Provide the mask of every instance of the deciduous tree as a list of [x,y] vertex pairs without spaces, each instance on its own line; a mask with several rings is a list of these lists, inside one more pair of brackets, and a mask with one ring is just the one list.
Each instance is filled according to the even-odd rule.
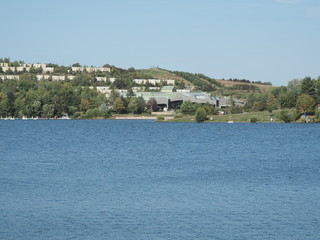
[[301,113],[314,112],[315,108],[315,104],[316,104],[315,100],[310,96],[306,94],[301,94],[303,95],[300,95],[297,101],[297,107],[296,105],[297,110]]

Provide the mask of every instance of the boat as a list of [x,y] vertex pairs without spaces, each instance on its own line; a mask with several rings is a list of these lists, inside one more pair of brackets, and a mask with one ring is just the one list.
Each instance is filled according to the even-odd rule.
[[64,120],[70,120],[71,118],[67,115],[69,114],[64,114],[59,118],[57,119]]

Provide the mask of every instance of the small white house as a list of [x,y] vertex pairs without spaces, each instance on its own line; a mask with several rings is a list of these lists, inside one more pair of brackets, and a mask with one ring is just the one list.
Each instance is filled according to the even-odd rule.
[[54,73],[54,67],[46,67],[44,68],[43,69],[43,73]]
[[67,79],[72,81],[75,77],[76,76],[70,75],[66,77]]
[[95,79],[99,82],[106,82],[107,80],[107,78],[105,77],[95,77]]
[[40,68],[45,69],[46,68],[46,64],[33,64],[33,66],[32,64],[33,68]]
[[4,80],[19,80],[19,75],[1,75],[1,79]]
[[64,81],[65,80],[65,76],[52,76],[52,80],[55,81]]
[[84,71],[84,67],[71,67],[71,70],[74,72],[83,72]]
[[37,81],[44,80],[48,80],[50,76],[51,75],[36,75],[36,77]]
[[96,71],[107,72],[111,72],[111,69],[109,68],[101,67],[96,69],[98,70]]
[[101,93],[105,93],[103,94],[107,93],[110,93],[111,91],[109,87],[102,86],[98,86],[97,88],[96,86],[97,91]]
[[0,63],[0,67],[8,67],[9,66],[8,63]]
[[109,81],[112,83],[117,79],[115,78],[109,78]]
[[169,85],[174,85],[175,84],[175,80],[171,79],[166,79],[168,80],[165,80],[168,86]]

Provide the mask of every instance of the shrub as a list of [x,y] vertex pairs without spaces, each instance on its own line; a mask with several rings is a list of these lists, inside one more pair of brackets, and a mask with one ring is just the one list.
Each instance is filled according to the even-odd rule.
[[86,113],[82,116],[82,118],[89,119],[101,117],[103,117],[104,113],[104,112],[97,108],[93,108],[95,109],[88,109]]
[[279,116],[280,120],[285,122],[286,123],[290,123],[290,122],[298,120],[300,118],[300,114],[292,110],[284,110],[280,112]]
[[255,117],[251,117],[253,118],[250,118],[250,123],[257,123],[258,121],[259,120]]
[[174,116],[175,119],[182,118],[184,116],[180,113],[176,114]]
[[199,107],[196,112],[195,114],[195,118],[197,122],[202,122],[206,120],[207,120],[207,112],[204,107]]
[[157,118],[157,120],[162,121],[164,120],[164,116],[160,115],[158,115]]

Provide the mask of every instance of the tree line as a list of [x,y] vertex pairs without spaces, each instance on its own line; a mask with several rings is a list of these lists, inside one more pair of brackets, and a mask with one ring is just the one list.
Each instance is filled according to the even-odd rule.
[[18,118],[27,117],[54,118],[64,114],[68,114],[75,118],[94,118],[98,117],[105,118],[111,117],[114,113],[134,113],[139,114],[156,110],[157,104],[153,98],[147,102],[141,97],[135,97],[129,92],[127,97],[121,97],[118,92],[112,91],[109,98],[106,98],[105,94],[99,93],[94,89],[87,86],[82,86],[77,83],[67,82],[54,82],[42,80],[38,81],[31,79],[30,75],[26,75],[30,78],[23,78],[18,81],[10,80],[0,81],[0,117],[6,117],[10,116]]

